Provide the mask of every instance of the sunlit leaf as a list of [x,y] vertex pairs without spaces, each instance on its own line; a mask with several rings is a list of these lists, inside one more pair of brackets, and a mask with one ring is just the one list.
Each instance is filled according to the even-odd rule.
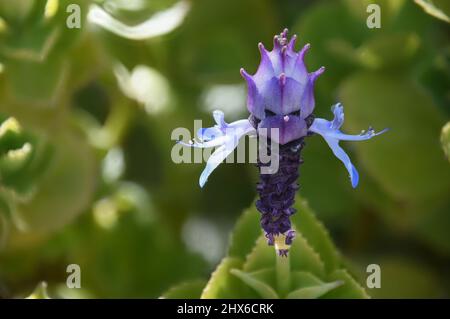
[[296,200],[295,208],[297,209],[297,213],[293,215],[292,220],[295,227],[304,237],[308,243],[319,255],[324,264],[326,270],[331,271],[337,268],[339,264],[339,256],[337,250],[332,241],[328,232],[321,222],[317,218],[305,200],[298,196]]
[[195,281],[189,281],[181,283],[171,288],[162,294],[161,298],[168,299],[196,299],[200,298],[202,292],[207,282],[203,280],[197,280]]
[[415,0],[415,4],[416,3],[427,13],[439,19],[448,23],[450,23],[450,7],[447,1],[443,0]]
[[419,87],[400,75],[384,74],[361,73],[353,76],[343,83],[340,89],[340,96],[346,111],[346,121],[343,128],[350,132],[357,132],[371,125],[377,129],[390,128],[390,131],[374,140],[363,143],[356,143],[351,146],[355,148],[363,166],[388,192],[400,200],[408,200],[415,202],[422,200],[447,196],[450,188],[450,171],[438,143],[441,128],[443,124],[443,118],[430,96]]
[[216,269],[212,274],[210,279],[203,291],[201,297],[203,299],[228,298],[238,298],[246,295],[246,291],[250,289],[245,286],[240,279],[235,277],[230,274],[230,269],[238,269],[242,267],[242,262],[239,258],[225,257],[221,262]]
[[244,211],[244,212],[238,219],[235,226],[233,231],[230,237],[230,244],[228,250],[228,255],[234,257],[239,257],[244,258],[252,249],[257,239],[261,235],[261,230],[259,224],[259,220],[260,216],[253,204],[252,207]]
[[35,289],[32,293],[32,294],[25,298],[28,299],[50,299],[47,292],[47,283],[45,282],[40,282]]
[[363,299],[370,298],[364,289],[353,278],[346,270],[340,269],[330,274],[327,278],[327,280],[332,281],[338,281],[343,283],[323,296],[325,298],[334,298],[357,299]]
[[298,289],[291,292],[286,296],[286,299],[315,299],[320,297],[338,287],[342,285],[344,283],[341,281],[334,281],[336,282],[324,283],[320,284],[316,286],[311,286],[303,288]]
[[450,162],[450,122],[449,122],[442,128],[441,137],[441,143],[445,154],[449,160]]
[[273,277],[274,269],[263,269],[256,272],[251,273],[247,273],[233,268],[230,272],[256,291],[262,299],[278,299],[278,296],[276,292],[271,286],[261,279],[261,277],[265,277],[266,281],[268,276]]

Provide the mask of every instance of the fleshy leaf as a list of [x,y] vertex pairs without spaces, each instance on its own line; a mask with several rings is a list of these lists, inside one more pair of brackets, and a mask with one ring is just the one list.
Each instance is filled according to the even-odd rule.
[[339,264],[339,255],[337,250],[332,241],[328,232],[321,222],[316,217],[314,213],[308,205],[306,201],[297,195],[295,207],[297,209],[297,213],[292,216],[292,221],[296,228],[304,237],[308,243],[320,256],[324,264],[326,271],[331,271],[337,268]]
[[298,289],[291,292],[286,296],[286,299],[315,299],[320,297],[343,284],[343,281],[338,280],[333,282],[327,283],[322,283],[318,285]]
[[320,277],[325,275],[325,267],[323,262],[319,254],[311,247],[307,241],[303,236],[302,233],[297,231],[296,236],[291,246],[290,251],[291,268],[293,271],[298,270],[304,271],[308,271]]
[[[230,272],[234,275],[242,280],[246,284],[252,288],[264,299],[279,299],[278,295],[274,289],[265,281],[269,280],[274,277],[274,269],[263,269],[256,272],[248,273],[242,271],[238,269],[232,269]],[[265,280],[261,279],[264,278]]]
[[260,216],[253,204],[252,203],[252,207],[248,209],[239,217],[237,221],[234,229],[230,237],[230,244],[228,250],[228,255],[232,257],[239,257],[244,258],[249,253],[250,253],[256,241],[261,234],[261,230],[259,226],[259,222]]
[[328,280],[337,281],[341,281],[344,283],[335,289],[334,289],[325,295],[324,294],[324,298],[334,298],[357,299],[366,299],[370,297],[365,291],[346,270],[342,269],[338,269],[332,273],[328,276]]
[[206,284],[205,280],[195,280],[191,281],[184,282],[173,287],[172,287],[164,293],[162,295],[160,298],[167,299],[199,299]]
[[243,262],[239,258],[225,257],[217,267],[215,271],[212,273],[211,277],[201,295],[201,299],[211,299],[222,298],[226,299],[233,298],[250,297],[254,296],[251,292],[249,287],[245,286],[240,279],[235,277],[230,274],[230,269],[238,269],[242,267]]
[[291,273],[292,287],[295,289],[313,286],[319,285],[323,283],[323,281],[316,277],[316,276],[309,272],[301,271],[296,271]]

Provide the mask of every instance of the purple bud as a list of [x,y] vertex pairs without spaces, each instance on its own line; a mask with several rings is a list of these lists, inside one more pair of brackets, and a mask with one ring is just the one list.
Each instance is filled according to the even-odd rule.
[[315,106],[314,95],[314,83],[317,77],[324,71],[323,67],[313,73],[308,73],[304,61],[304,57],[309,48],[309,44],[305,45],[301,51],[295,52],[296,35],[288,41],[287,36],[287,28],[281,34],[274,37],[274,46],[272,51],[267,51],[262,43],[258,45],[261,56],[261,61],[257,71],[253,76],[241,68],[241,74],[247,82],[248,89],[247,106],[250,113],[257,119],[261,121],[259,127],[280,129],[279,143],[284,144],[307,135],[307,126],[304,121],[312,112]]

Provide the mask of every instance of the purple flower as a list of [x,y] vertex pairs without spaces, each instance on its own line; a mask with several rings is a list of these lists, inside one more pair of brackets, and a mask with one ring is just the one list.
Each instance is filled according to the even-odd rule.
[[[223,111],[214,111],[215,126],[197,131],[197,139],[188,143],[179,142],[187,146],[200,147],[218,147],[209,159],[200,179],[200,186],[203,187],[212,171],[236,148],[241,137],[247,135],[254,135],[268,138],[269,142],[267,152],[271,152],[270,143],[276,143],[279,147],[278,157],[279,167],[275,173],[267,174],[263,169],[267,164],[258,159],[258,166],[260,170],[260,179],[257,185],[258,199],[255,204],[261,215],[261,226],[264,231],[269,245],[274,245],[281,257],[287,255],[289,246],[294,239],[295,232],[291,227],[290,216],[296,212],[293,206],[298,188],[299,166],[302,162],[301,155],[305,137],[317,133],[323,137],[337,158],[342,161],[349,174],[352,186],[356,187],[359,180],[358,172],[343,149],[339,145],[339,141],[358,141],[367,140],[386,131],[376,132],[371,128],[359,135],[349,135],[340,131],[344,118],[343,106],[339,103],[333,106],[334,119],[330,121],[314,117],[312,113],[315,107],[314,92],[315,79],[325,71],[323,67],[312,73],[307,71],[304,61],[304,57],[310,46],[306,45],[298,53],[294,50],[296,38],[295,34],[288,42],[287,35],[287,28],[281,34],[274,37],[274,48],[269,53],[260,42],[261,62],[256,73],[252,76],[241,68],[241,74],[247,82],[248,88],[247,107],[250,113],[250,118],[230,123],[225,123]],[[272,128],[279,133],[272,137]]]
[[311,115],[315,105],[314,94],[314,84],[318,76],[324,72],[325,68],[321,67],[316,72],[308,73],[303,58],[311,46],[307,43],[300,52],[295,52],[296,35],[294,35],[288,43],[287,37],[287,28],[281,34],[274,37],[274,47],[272,51],[267,51],[262,43],[258,45],[261,56],[261,62],[255,75],[251,76],[242,68],[241,74],[247,82],[248,90],[247,106],[250,113],[260,121],[258,128],[264,127],[268,129],[279,128],[279,143],[284,144],[307,135],[306,118]]

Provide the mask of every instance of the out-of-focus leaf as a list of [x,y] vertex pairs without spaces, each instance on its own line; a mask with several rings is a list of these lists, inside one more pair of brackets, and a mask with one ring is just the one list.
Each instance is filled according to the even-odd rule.
[[362,65],[372,69],[390,68],[390,69],[403,67],[409,64],[416,54],[420,45],[420,39],[416,34],[410,33],[412,34],[381,34],[372,38],[366,42],[359,48],[358,48],[356,56]]
[[[45,137],[38,134],[34,134],[24,129],[14,117],[0,119],[0,166],[1,184],[4,190],[12,191],[14,195],[6,193],[6,197],[13,197],[17,196],[20,198],[27,195],[32,191],[40,177],[44,172],[50,161],[51,157],[51,148]],[[17,198],[9,198],[14,202]]]
[[432,271],[426,264],[420,263],[410,258],[388,257],[380,259],[379,263],[381,270],[381,288],[370,289],[370,294],[375,298],[436,298],[443,297],[442,282]]
[[[174,47],[169,52],[172,56],[170,60],[179,60],[173,66],[178,78],[184,72],[187,80],[209,84],[213,81],[227,82],[233,79],[239,79],[239,68],[245,64],[251,71],[251,65],[256,66],[258,54],[256,43],[262,40],[270,46],[273,32],[276,28],[275,21],[269,1],[263,0],[251,0],[247,1],[231,0],[224,2],[213,2],[206,0],[192,2],[191,12],[173,42]],[[258,14],[248,14],[248,12],[258,12]],[[240,32],[245,28],[246,32]],[[179,56],[178,52],[184,52]],[[225,55],[220,52],[227,52]]]
[[[321,219],[325,222],[331,223],[337,228],[345,228],[351,221],[354,217],[357,211],[357,202],[355,196],[352,194],[353,190],[349,184],[346,171],[342,170],[341,163],[332,156],[330,156],[330,148],[314,135],[306,140],[306,145],[303,150],[302,155],[304,162],[300,168],[300,174],[299,183],[301,186],[301,193],[303,197],[308,199],[309,204],[318,212]],[[323,201],[323,190],[322,183],[324,180],[328,184],[327,200]]]
[[94,4],[89,8],[88,20],[92,23],[96,24],[115,34],[128,39],[137,40],[142,40],[163,35],[170,32],[176,28],[182,23],[190,8],[190,2],[183,0],[177,3],[168,9],[157,13],[138,25],[132,26],[127,25],[116,19],[101,7]]
[[0,200],[0,246],[0,250],[4,247],[8,238],[9,232],[10,223],[6,215],[9,212],[5,212],[5,208],[8,210],[10,209],[6,207],[4,208],[4,201],[1,197]]
[[414,0],[416,4],[417,4],[427,13],[439,19],[448,23],[450,23],[450,6],[447,0]]
[[393,21],[397,18],[404,6],[407,0],[377,0],[376,2],[369,0],[361,0],[357,1],[351,0],[343,0],[342,3],[345,4],[355,17],[359,18],[364,27],[368,29],[366,25],[366,21],[368,17],[373,11],[367,13],[367,9],[369,5],[374,4],[379,5],[381,12],[381,28],[381,32],[384,28],[388,28]]
[[47,292],[47,284],[46,282],[42,282],[38,284],[32,294],[25,298],[28,299],[50,299]]
[[[343,83],[340,89],[340,97],[346,109],[346,121],[344,125],[348,131],[353,132],[366,128],[371,125],[378,129],[387,127],[391,130],[374,140],[353,144],[363,165],[381,185],[398,200],[407,200],[413,202],[429,199],[437,199],[447,196],[450,186],[450,171],[438,144],[438,139],[443,120],[442,116],[433,103],[432,99],[422,90],[403,77],[390,74],[361,73],[353,76]],[[429,143],[435,139],[436,143]]]
[[450,162],[450,122],[449,122],[442,128],[441,137],[441,141],[442,147],[447,158]]
[[54,152],[52,161],[47,171],[40,181],[35,193],[30,201],[21,203],[17,203],[16,207],[19,218],[23,221],[25,229],[36,231],[42,231],[55,230],[69,222],[85,209],[92,197],[95,186],[95,161],[92,151],[86,143],[79,138],[69,133],[63,133],[58,136],[53,136],[50,142],[54,147]]
[[228,255],[232,257],[239,257],[244,258],[252,249],[258,237],[260,236],[261,232],[259,225],[259,214],[253,204],[252,207],[248,209],[240,216],[232,233],[230,239],[230,244],[228,250]]
[[[247,273],[237,269],[231,269],[231,273],[242,280],[246,284],[257,292],[261,298],[266,299],[279,299],[278,295],[274,289],[264,281],[268,281],[267,277],[274,278],[274,269],[264,269],[251,273]],[[264,278],[265,280],[261,279]]]
[[[84,222],[79,224],[72,231],[71,237],[54,238],[54,246],[63,240],[72,248],[68,252],[64,246],[59,250],[69,260],[77,262],[82,270],[82,285],[94,295],[110,298],[118,298],[124,296],[136,298],[157,298],[165,291],[178,282],[184,282],[192,278],[197,278],[205,272],[206,263],[198,255],[187,252],[185,248],[165,222],[159,219],[156,211],[142,211],[140,205],[124,206],[114,202],[114,198],[107,197],[113,205],[104,209],[113,209],[105,218],[116,219],[112,222],[98,223],[98,218],[94,214],[86,214],[80,217]],[[109,278],[116,278],[112,282]]]
[[162,294],[161,298],[166,299],[198,299],[201,295],[204,288],[207,282],[203,280],[197,280],[193,281],[188,281],[177,285],[171,288]]
[[[323,65],[327,68],[326,74],[317,83],[331,82],[321,85],[332,85],[337,79],[351,71],[351,64],[341,61],[341,63],[337,63],[335,54],[332,47],[336,40],[342,41],[349,46],[354,47],[359,46],[365,38],[370,30],[358,20],[347,7],[342,5],[339,1],[334,1],[330,2],[322,2],[301,13],[298,23],[292,28],[292,32],[298,34],[299,40],[303,43],[311,43],[311,49],[306,58],[306,63],[310,72]],[[339,29],[334,24],[329,23],[329,21],[339,21]]]
[[46,61],[41,63],[37,62],[11,61],[6,68],[5,75],[7,78],[11,94],[19,101],[43,107],[57,107],[56,102],[64,86],[64,80],[67,70],[67,65],[61,60],[55,59]]

